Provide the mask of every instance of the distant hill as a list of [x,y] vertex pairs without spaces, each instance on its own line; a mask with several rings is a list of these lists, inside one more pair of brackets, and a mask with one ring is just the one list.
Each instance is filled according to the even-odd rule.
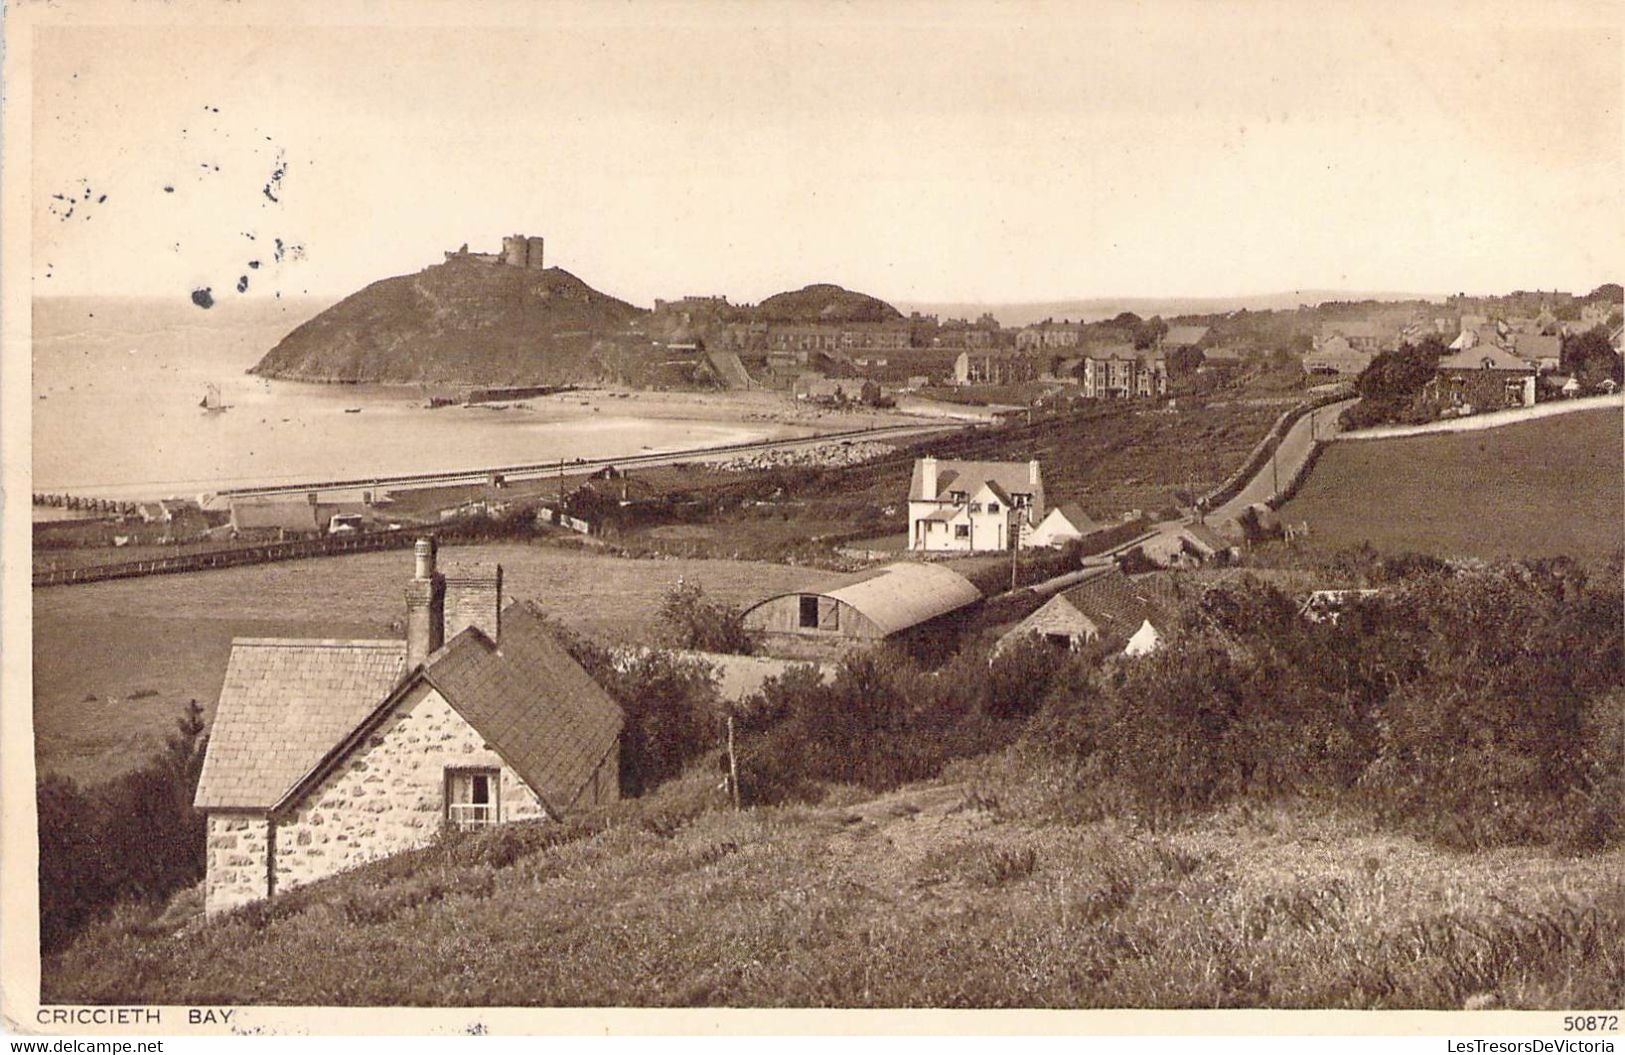
[[1277,293],[1226,297],[1115,297],[1022,303],[899,303],[903,311],[937,315],[941,318],[975,319],[985,312],[991,313],[1005,327],[1019,327],[1049,319],[1090,322],[1110,319],[1126,311],[1144,318],[1218,314],[1245,309],[1250,311],[1293,310],[1301,304],[1314,305],[1331,301],[1414,301],[1420,299],[1443,299],[1432,295],[1408,293],[1317,290],[1301,290]]
[[903,316],[896,308],[877,298],[832,284],[812,284],[800,290],[780,293],[764,299],[755,310],[755,317],[762,322],[795,323],[887,322],[900,320]]
[[594,380],[605,372],[597,350],[644,315],[644,310],[598,291],[563,269],[530,270],[467,260],[450,260],[413,274],[384,279],[361,289],[288,333],[250,372],[264,376],[297,380],[347,382],[533,383],[548,384]]

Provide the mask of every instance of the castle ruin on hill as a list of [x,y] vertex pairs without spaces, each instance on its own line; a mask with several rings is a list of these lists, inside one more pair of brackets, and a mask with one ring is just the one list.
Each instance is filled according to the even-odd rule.
[[531,270],[545,270],[544,255],[544,237],[516,234],[503,237],[501,251],[497,253],[471,253],[466,242],[457,251],[446,251],[444,255],[446,262],[468,261],[490,264],[495,264]]

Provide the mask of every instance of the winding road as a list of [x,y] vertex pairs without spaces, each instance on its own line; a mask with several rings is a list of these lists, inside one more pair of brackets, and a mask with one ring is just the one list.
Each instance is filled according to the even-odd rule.
[[1267,502],[1292,480],[1313,451],[1316,441],[1329,438],[1339,431],[1339,418],[1343,411],[1358,400],[1352,398],[1318,408],[1306,414],[1291,426],[1279,445],[1275,453],[1235,496],[1218,508],[1209,512],[1205,519],[1216,524],[1239,518],[1251,504]]

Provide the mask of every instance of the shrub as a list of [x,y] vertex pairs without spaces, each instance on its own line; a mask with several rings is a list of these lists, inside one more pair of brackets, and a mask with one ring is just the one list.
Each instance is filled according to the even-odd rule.
[[674,648],[743,655],[753,654],[756,647],[755,636],[744,627],[742,611],[736,607],[708,601],[701,585],[680,580],[664,597],[659,613],[664,626],[665,642]]
[[687,762],[719,743],[718,724],[722,714],[713,668],[703,662],[662,651],[651,651],[619,662],[604,664],[596,673],[601,684],[621,704],[625,714],[620,750],[620,782],[622,793],[636,797],[678,774]]
[[879,791],[937,775],[946,761],[986,751],[1012,740],[1016,729],[987,715],[984,705],[987,675],[986,659],[973,653],[958,657],[940,672],[927,674],[905,655],[886,650],[849,655],[828,684],[803,675],[772,682],[746,709],[751,716],[739,745],[742,794],[753,804],[819,797],[818,782],[848,783]]
[[98,787],[83,789],[63,776],[47,775],[37,784],[41,948],[47,952],[61,947],[86,923],[110,910],[120,901],[160,902],[174,892],[201,880],[204,868],[204,818],[191,807],[207,739],[199,705],[192,700],[162,752],[145,766]]

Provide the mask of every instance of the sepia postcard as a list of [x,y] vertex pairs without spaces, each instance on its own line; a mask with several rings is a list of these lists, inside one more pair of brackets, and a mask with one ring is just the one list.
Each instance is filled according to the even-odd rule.
[[3,1022],[13,1035],[987,1033],[1555,1037],[1565,1052],[1612,1052],[1625,999],[1625,399],[1621,344],[1625,211],[1621,4],[1153,2],[351,2],[22,0],[4,10],[3,294]]

